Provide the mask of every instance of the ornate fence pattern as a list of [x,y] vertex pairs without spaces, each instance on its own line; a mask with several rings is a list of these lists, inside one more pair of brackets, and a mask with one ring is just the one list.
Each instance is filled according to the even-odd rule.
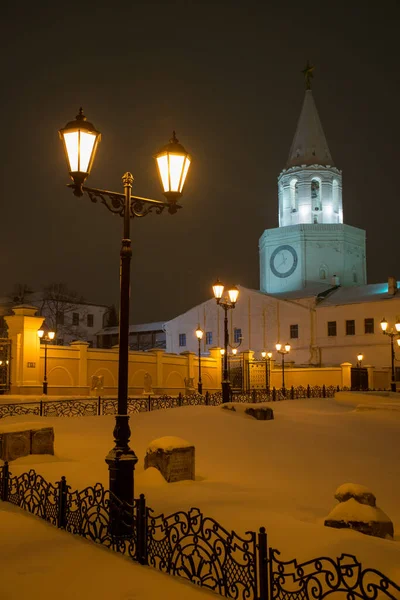
[[[142,564],[147,564],[168,574],[181,577],[233,600],[322,600],[329,596],[346,600],[386,598],[392,600],[400,600],[400,586],[375,569],[364,569],[354,556],[343,554],[335,560],[327,557],[321,557],[299,564],[296,560],[282,561],[278,550],[269,548],[264,527],[257,533],[249,531],[242,537],[233,531],[229,532],[213,519],[204,516],[199,509],[193,508],[188,512],[179,511],[168,516],[154,514],[153,510],[147,507],[143,494],[132,506],[122,503],[99,483],[79,491],[71,492],[64,476],[54,486],[33,470],[12,478],[7,462],[0,469],[0,500],[11,503],[75,535],[79,535],[125,555]],[[115,535],[121,521],[124,525],[125,536]],[[129,521],[129,534],[126,526]]]
[[[117,398],[97,398],[89,399],[44,400],[31,402],[0,404],[0,419],[9,416],[33,415],[53,417],[65,417],[111,415],[117,414]],[[340,388],[324,386],[301,386],[288,388],[260,390],[254,390],[247,392],[233,392],[230,401],[256,403],[292,399],[322,397],[334,397],[336,391],[347,390],[349,388]],[[207,392],[205,395],[196,394],[188,395],[181,395],[174,397],[166,395],[160,396],[152,396],[128,399],[128,414],[187,406],[195,406],[199,405],[216,406],[222,404],[222,393],[218,392],[211,394]]]

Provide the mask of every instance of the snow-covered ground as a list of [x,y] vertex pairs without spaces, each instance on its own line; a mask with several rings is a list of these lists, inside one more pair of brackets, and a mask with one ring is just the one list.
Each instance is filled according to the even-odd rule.
[[[355,554],[365,567],[376,568],[400,584],[400,415],[399,411],[363,410],[337,404],[334,399],[307,399],[270,403],[275,415],[274,421],[257,421],[239,411],[234,413],[217,407],[186,407],[133,415],[131,419],[132,436],[131,443],[139,459],[136,471],[135,496],[144,491],[149,506],[167,514],[178,509],[188,510],[192,506],[199,507],[205,515],[215,518],[225,527],[241,533],[263,526],[267,529],[269,545],[279,549],[283,560],[296,558],[301,561],[323,556],[335,558],[343,553]],[[55,428],[55,456],[30,456],[11,462],[12,474],[18,474],[33,468],[52,483],[64,475],[72,489],[85,487],[99,481],[108,486],[108,470],[103,458],[112,446],[113,417],[43,418],[29,416],[29,422],[40,421]],[[366,486],[376,495],[378,506],[394,521],[395,541],[374,538],[349,530],[338,530],[324,527],[323,520],[336,504],[334,494],[338,486],[349,482]],[[196,449],[196,480],[167,484],[156,469],[143,470],[144,457],[150,441],[164,436],[177,436],[194,444]],[[6,420],[23,423],[25,417],[14,417]]]

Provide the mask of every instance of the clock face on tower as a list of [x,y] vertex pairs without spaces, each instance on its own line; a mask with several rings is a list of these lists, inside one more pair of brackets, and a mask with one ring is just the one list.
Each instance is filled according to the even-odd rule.
[[298,257],[295,249],[289,245],[279,245],[273,252],[270,258],[270,266],[271,270],[276,277],[285,278],[293,274],[297,267],[298,261]]

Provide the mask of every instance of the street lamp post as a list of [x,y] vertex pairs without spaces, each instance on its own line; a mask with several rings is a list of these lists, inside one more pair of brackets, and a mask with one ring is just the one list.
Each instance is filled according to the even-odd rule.
[[55,331],[49,331],[45,332],[45,330],[41,329],[37,333],[40,340],[44,342],[45,353],[44,364],[43,392],[44,395],[47,395],[48,391],[47,370],[47,346],[49,341],[53,341],[55,336]]
[[266,362],[266,390],[268,394],[270,390],[270,363],[272,356],[272,352],[268,352],[264,351],[261,353]]
[[239,292],[238,288],[235,286],[228,291],[229,299],[225,298],[223,301],[221,300],[224,290],[224,286],[218,279],[213,287],[214,296],[218,305],[222,307],[224,311],[224,342],[223,365],[222,397],[222,402],[225,403],[229,402],[230,398],[230,385],[228,373],[228,350],[229,342],[228,319],[227,315],[229,309],[234,309],[238,298]]
[[286,395],[285,384],[285,370],[284,372],[285,365],[284,356],[290,352],[291,348],[290,344],[285,344],[284,348],[282,348],[282,344],[278,343],[277,342],[276,347],[277,352],[281,354],[282,358],[282,392],[284,396]]
[[[118,536],[131,535],[132,527],[134,495],[134,469],[138,459],[129,445],[130,433],[128,410],[128,385],[130,274],[131,254],[130,219],[144,217],[154,210],[159,215],[165,208],[172,215],[181,207],[176,203],[181,196],[191,161],[191,157],[177,139],[174,132],[171,141],[155,155],[156,162],[166,202],[131,195],[134,176],[127,171],[122,178],[125,193],[87,187],[83,185],[89,175],[101,137],[100,133],[86,118],[81,110],[74,121],[69,122],[58,134],[63,142],[70,176],[73,181],[69,186],[77,197],[87,194],[92,202],[100,201],[111,212],[123,218],[123,234],[120,255],[120,304],[118,382],[118,404],[114,432],[115,447],[106,455],[106,462],[109,466],[109,485],[111,494],[110,507],[110,528],[113,534]],[[119,519],[120,505],[114,498],[129,506],[123,519]]]
[[395,358],[394,339],[398,338],[397,339],[398,346],[400,341],[400,323],[398,320],[395,324],[395,329],[392,328],[388,331],[388,323],[384,317],[380,323],[383,334],[390,336],[391,346],[391,391],[396,393],[395,370],[394,364]]
[[364,357],[363,354],[358,354],[357,357],[357,368],[361,369],[362,367],[362,362]]
[[198,340],[198,393],[202,395],[202,388],[201,369],[201,341],[203,337],[204,331],[200,328],[200,324],[198,327],[195,333]]

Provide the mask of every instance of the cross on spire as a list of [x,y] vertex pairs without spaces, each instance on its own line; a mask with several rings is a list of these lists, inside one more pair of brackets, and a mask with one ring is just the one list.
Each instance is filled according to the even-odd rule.
[[309,60],[307,60],[307,63],[305,68],[302,72],[305,78],[306,90],[310,90],[311,88],[311,79],[313,78],[313,74],[314,66],[310,64]]

